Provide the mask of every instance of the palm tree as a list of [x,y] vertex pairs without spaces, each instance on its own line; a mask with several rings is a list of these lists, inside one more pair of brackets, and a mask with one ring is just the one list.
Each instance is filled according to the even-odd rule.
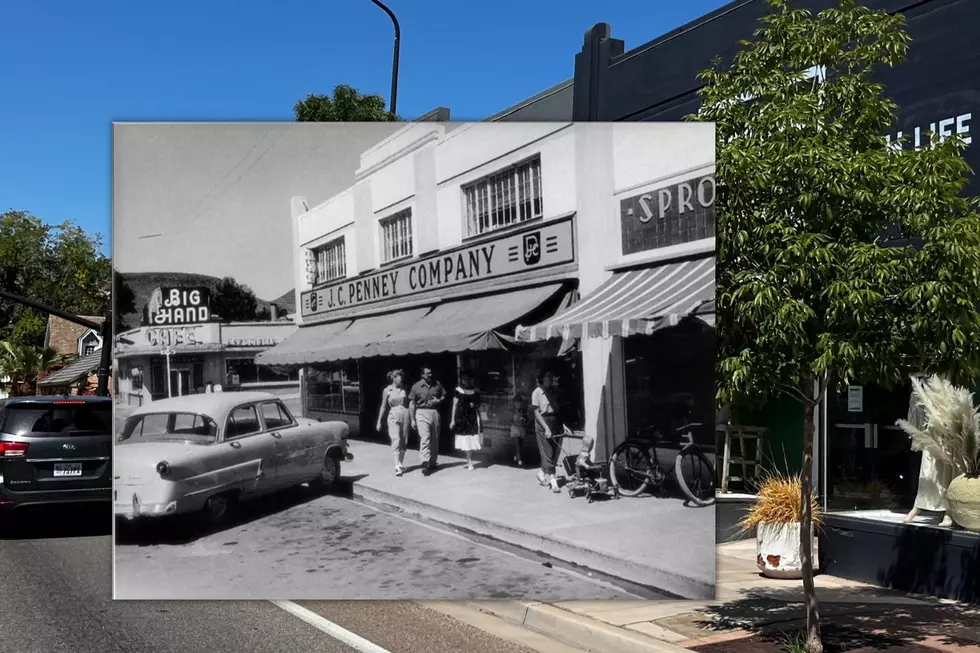
[[52,348],[35,347],[6,341],[0,341],[0,376],[9,378],[10,396],[25,396],[34,394],[39,377],[57,364],[64,363],[68,357],[59,354]]

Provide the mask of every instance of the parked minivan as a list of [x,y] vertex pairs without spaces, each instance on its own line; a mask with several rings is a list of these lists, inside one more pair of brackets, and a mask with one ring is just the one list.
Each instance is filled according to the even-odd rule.
[[74,396],[29,396],[0,399],[0,512],[21,506],[111,501],[112,476],[111,465],[112,400],[108,397]]

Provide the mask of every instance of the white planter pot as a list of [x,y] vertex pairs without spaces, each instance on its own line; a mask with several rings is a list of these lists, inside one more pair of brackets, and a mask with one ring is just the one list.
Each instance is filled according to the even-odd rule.
[[786,579],[800,579],[802,575],[802,557],[800,547],[800,523],[782,524],[774,524],[762,523],[757,526],[757,566],[764,575],[771,578]]

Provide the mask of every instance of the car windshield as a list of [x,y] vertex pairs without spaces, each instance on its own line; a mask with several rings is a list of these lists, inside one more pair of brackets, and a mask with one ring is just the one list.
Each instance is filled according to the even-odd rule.
[[170,412],[168,413],[154,413],[132,416],[126,420],[116,440],[120,444],[147,442],[181,442],[204,445],[214,443],[217,439],[217,427],[215,421],[208,416],[194,413]]

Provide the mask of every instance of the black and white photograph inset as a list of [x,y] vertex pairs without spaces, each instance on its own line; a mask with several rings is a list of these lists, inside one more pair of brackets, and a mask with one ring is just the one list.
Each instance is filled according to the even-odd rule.
[[713,599],[715,594],[715,134],[711,123],[116,123],[114,127],[114,311],[123,326],[114,336],[114,595],[115,599],[461,600]]

